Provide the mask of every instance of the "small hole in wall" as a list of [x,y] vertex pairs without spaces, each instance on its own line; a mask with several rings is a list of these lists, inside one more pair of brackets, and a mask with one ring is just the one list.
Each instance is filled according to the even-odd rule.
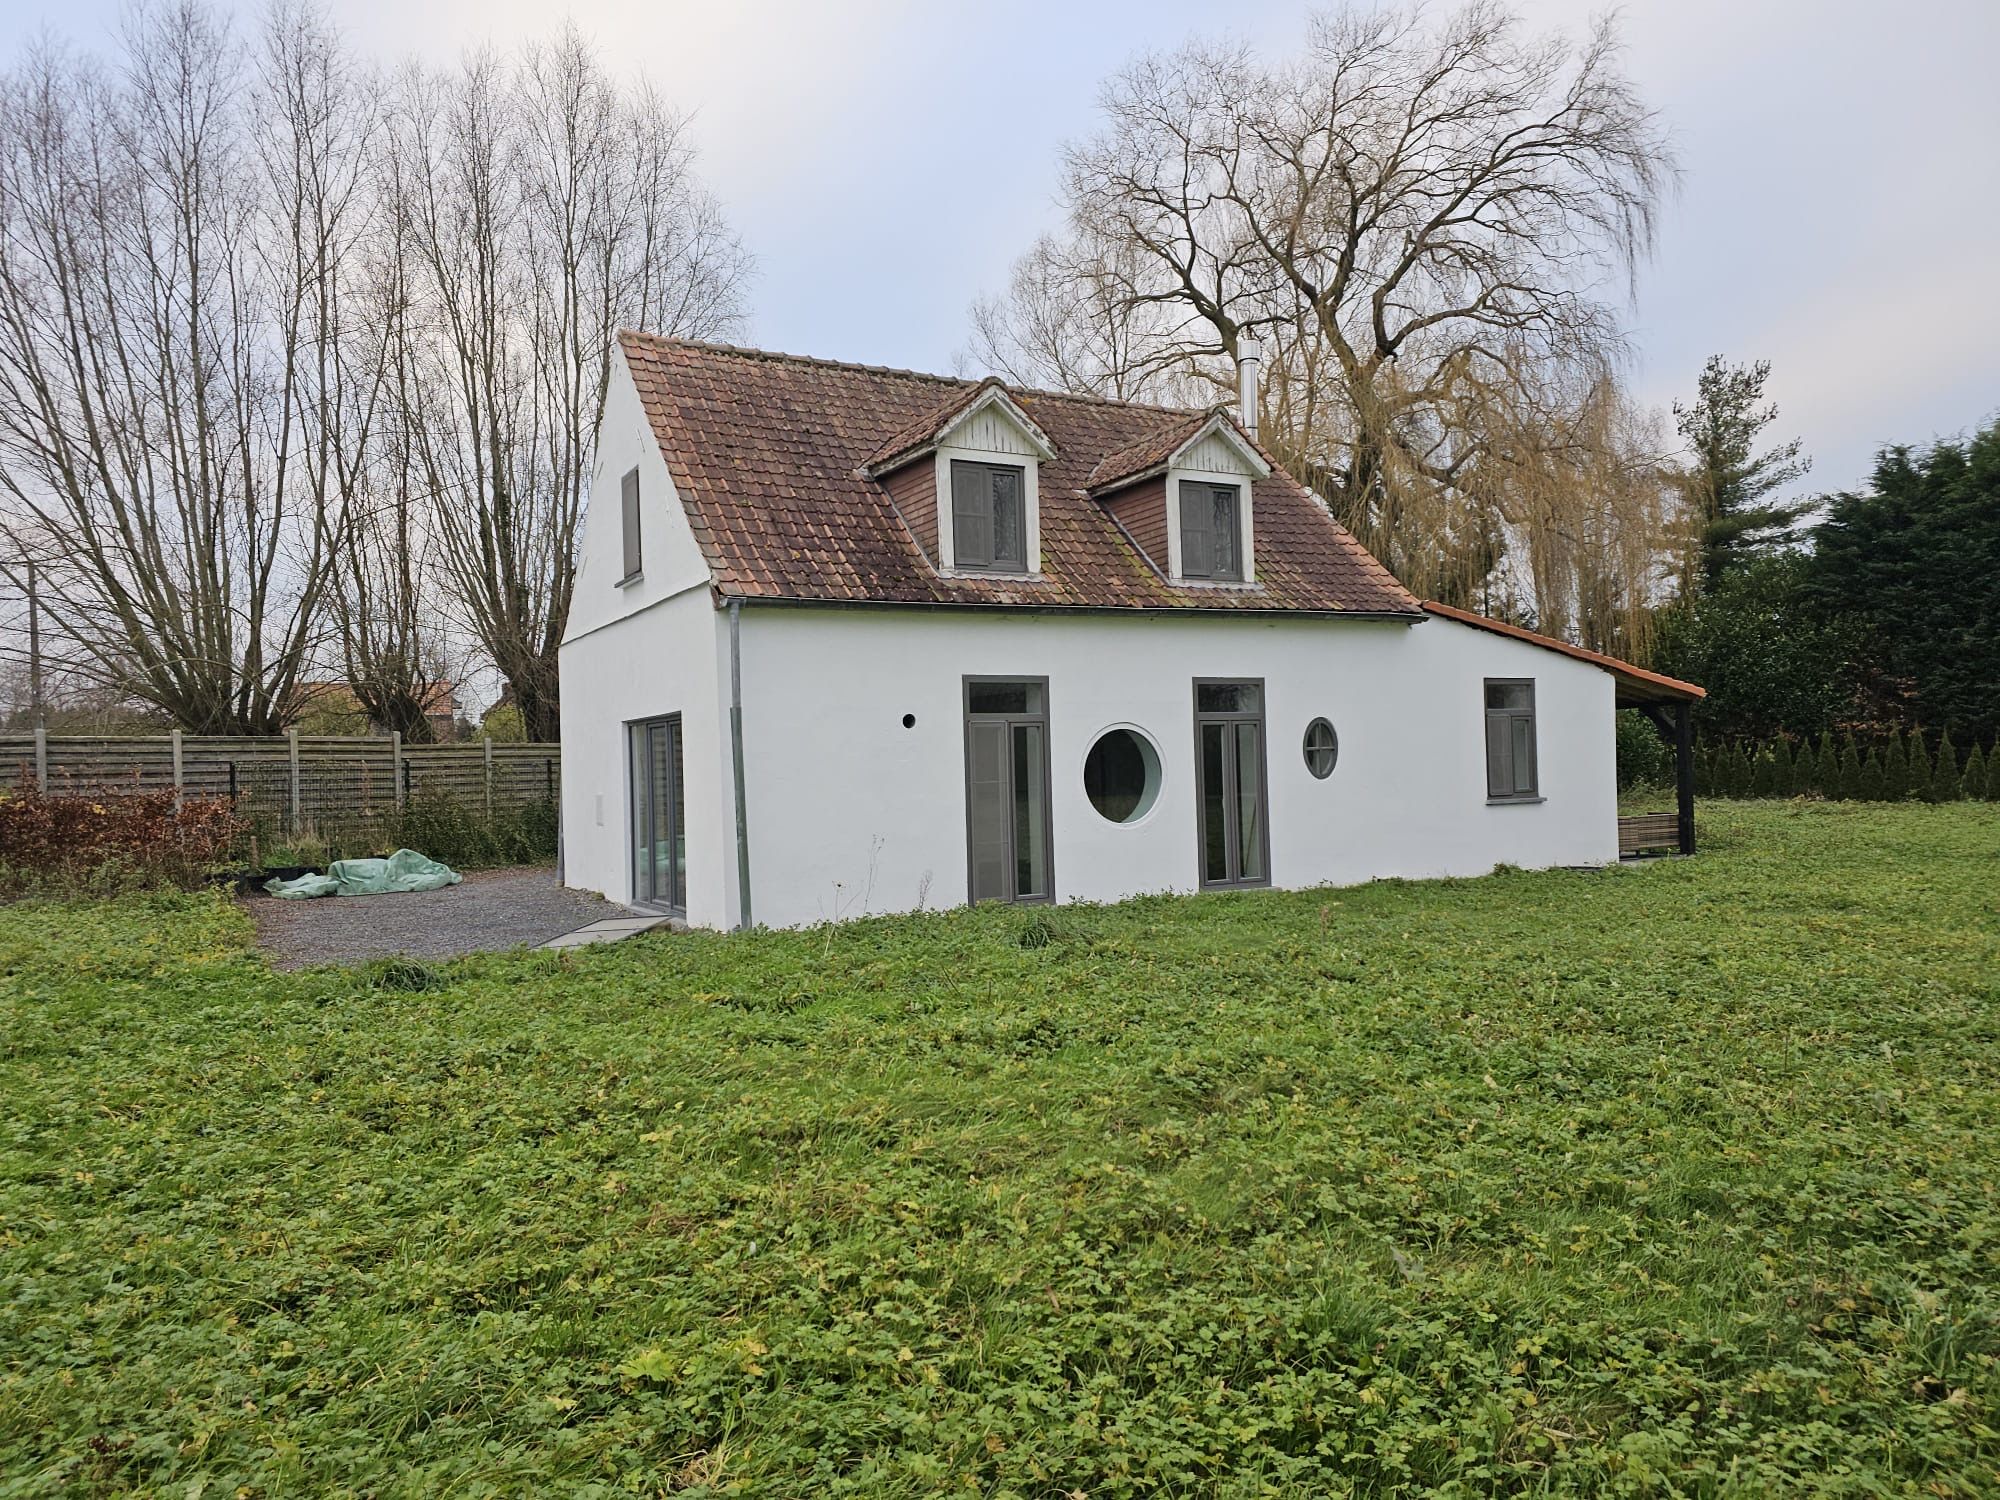
[[916,723],[916,716],[912,713],[905,713],[902,717],[901,721],[902,725],[906,730],[914,727]]

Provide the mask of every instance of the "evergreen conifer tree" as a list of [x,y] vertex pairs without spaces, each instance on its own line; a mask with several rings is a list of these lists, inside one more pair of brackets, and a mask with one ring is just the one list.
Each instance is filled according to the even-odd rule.
[[1988,772],[1983,750],[1976,739],[1966,759],[1963,775],[1964,796],[1969,800],[1979,800],[1987,795]]
[[1821,796],[1830,800],[1838,798],[1840,785],[1840,762],[1833,735],[1828,732],[1821,735],[1814,773],[1815,788]]
[[1909,795],[1918,800],[1928,800],[1931,794],[1932,768],[1930,756],[1920,729],[1914,727],[1909,731],[1907,742],[1909,761]]
[[1775,766],[1773,780],[1775,796],[1789,798],[1797,795],[1802,791],[1797,782],[1797,774],[1790,739],[1782,735],[1777,738],[1773,748]]
[[1947,728],[1941,736],[1932,777],[1932,800],[1942,802],[1959,800],[1962,794],[1961,776],[1957,752]]
[[1984,791],[1985,799],[1992,802],[2000,802],[2000,741],[1996,741],[1986,760],[1986,783]]
[[1756,752],[1752,761],[1750,794],[1757,798],[1770,798],[1778,795],[1775,757],[1770,747],[1760,747]]
[[1739,743],[1733,751],[1731,777],[1733,790],[1732,795],[1738,798],[1747,798],[1753,794],[1754,766],[1747,747]]
[[1881,759],[1877,752],[1871,748],[1860,770],[1858,782],[1858,798],[1863,801],[1876,802],[1883,800],[1884,790],[1884,772]]
[[1861,761],[1854,737],[1851,732],[1844,737],[1840,757],[1839,795],[1842,800],[1855,800],[1859,795],[1859,786],[1861,771]]
[[1884,795],[1886,800],[1897,801],[1905,799],[1909,794],[1909,762],[1901,735],[1891,734],[1884,751]]

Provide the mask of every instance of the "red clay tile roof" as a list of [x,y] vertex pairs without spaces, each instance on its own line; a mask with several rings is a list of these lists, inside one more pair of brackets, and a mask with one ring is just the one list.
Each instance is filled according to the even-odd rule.
[[938,574],[909,535],[884,489],[859,472],[887,443],[940,418],[980,389],[977,382],[626,333],[620,345],[719,594],[750,599],[988,606],[1420,613],[1420,604],[1307,493],[1279,469],[1253,485],[1255,585],[1241,588],[1172,584],[1150,565],[1085,489],[1085,479],[1103,456],[1178,430],[1199,413],[1033,391],[1007,391],[1058,450],[1040,469],[1042,577],[1034,579],[953,578]]
[[929,446],[989,389],[996,389],[1007,395],[1005,384],[996,377],[989,377],[953,393],[940,405],[887,438],[860,467],[879,475],[890,467],[891,462]]
[[1617,702],[1622,706],[1669,701],[1695,701],[1706,697],[1704,687],[1643,669],[1625,661],[1528,630],[1520,626],[1434,601],[1423,601],[1425,612],[1558,652],[1599,667],[1610,673],[1617,682]]
[[1085,478],[1085,488],[1092,491],[1105,489],[1164,465],[1172,455],[1206,425],[1213,413],[1200,410],[1104,455]]

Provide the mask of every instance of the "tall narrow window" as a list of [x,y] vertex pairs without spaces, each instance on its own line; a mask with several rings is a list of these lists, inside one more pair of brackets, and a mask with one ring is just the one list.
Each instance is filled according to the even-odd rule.
[[1038,679],[1011,680],[966,679],[967,814],[969,894],[972,901],[1047,901],[1052,895],[1046,681]]
[[621,501],[623,548],[623,570],[620,583],[628,582],[641,574],[642,564],[639,495],[639,470],[635,467],[624,475],[621,488]]
[[1236,486],[1184,480],[1179,485],[1182,577],[1219,581],[1241,581],[1243,576],[1238,508],[1240,491]]
[[1199,788],[1197,812],[1200,883],[1205,887],[1268,884],[1267,800],[1265,790],[1263,691],[1261,681],[1195,682],[1195,722]]
[[1025,472],[1019,467],[952,460],[953,565],[960,569],[1024,573],[1028,571]]
[[684,824],[683,755],[680,718],[676,716],[628,725],[630,741],[631,801],[633,840],[633,900],[638,903],[679,910],[685,907],[686,852]]
[[1532,800],[1538,796],[1538,787],[1534,680],[1530,679],[1487,679],[1485,683],[1485,723],[1488,797],[1494,800]]

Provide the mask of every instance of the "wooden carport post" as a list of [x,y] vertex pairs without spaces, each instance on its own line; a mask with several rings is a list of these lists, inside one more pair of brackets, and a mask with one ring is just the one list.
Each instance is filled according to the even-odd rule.
[[1691,702],[1683,700],[1675,705],[1675,735],[1677,790],[1678,835],[1680,854],[1691,857],[1695,852],[1694,785],[1694,741]]

